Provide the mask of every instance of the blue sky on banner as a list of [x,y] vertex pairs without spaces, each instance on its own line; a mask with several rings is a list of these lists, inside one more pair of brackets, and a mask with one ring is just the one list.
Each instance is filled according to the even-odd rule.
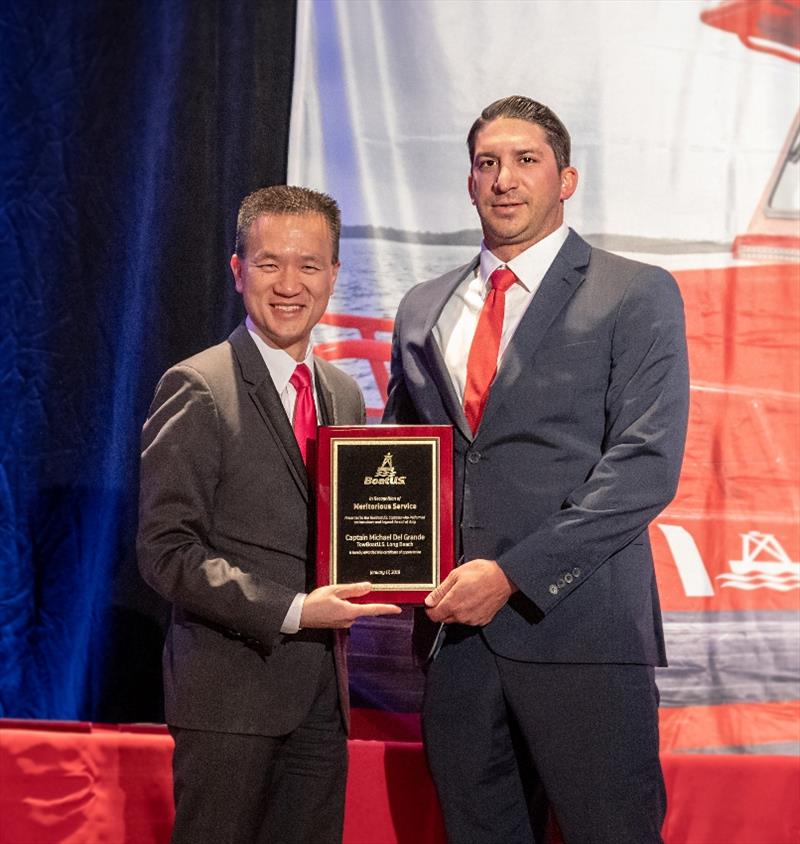
[[798,64],[745,48],[734,35],[701,23],[700,13],[715,4],[700,0],[299,0],[296,72],[289,164],[289,180],[329,190],[341,203],[346,224],[369,224],[417,231],[448,232],[478,227],[466,194],[467,161],[464,140],[467,128],[484,104],[510,93],[524,93],[554,107],[573,135],[573,160],[583,180],[568,208],[568,222],[581,232],[729,243],[748,223],[798,105]]

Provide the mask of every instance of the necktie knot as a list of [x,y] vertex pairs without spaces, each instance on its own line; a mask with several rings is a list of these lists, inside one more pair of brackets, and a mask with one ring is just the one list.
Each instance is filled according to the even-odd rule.
[[504,293],[518,280],[514,272],[506,267],[500,267],[491,274],[489,280],[492,287],[499,292]]
[[289,382],[295,389],[298,393],[302,390],[310,388],[311,384],[311,374],[310,370],[306,364],[302,363],[297,365],[289,380]]

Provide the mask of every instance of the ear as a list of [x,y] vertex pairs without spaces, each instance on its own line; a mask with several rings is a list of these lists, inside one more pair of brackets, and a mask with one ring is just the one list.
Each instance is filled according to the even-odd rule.
[[236,290],[241,294],[243,291],[241,262],[238,255],[234,253],[231,258],[230,263],[231,270],[234,277]]
[[470,171],[467,182],[468,191],[470,198],[472,204],[475,206],[476,202],[473,177]]
[[333,266],[332,274],[331,278],[330,287],[330,295],[334,292],[335,285],[341,265],[338,260]]
[[578,171],[573,167],[569,166],[562,169],[560,176],[561,178],[561,186],[560,199],[563,201],[568,200],[574,193],[578,185]]

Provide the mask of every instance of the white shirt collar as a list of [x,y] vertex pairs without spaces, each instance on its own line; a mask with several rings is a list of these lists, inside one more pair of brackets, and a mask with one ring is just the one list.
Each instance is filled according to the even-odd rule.
[[524,288],[529,291],[537,288],[569,234],[569,229],[564,221],[561,226],[542,239],[531,246],[507,263],[495,256],[482,241],[478,274],[482,282],[488,287],[489,276],[499,267],[506,266],[513,271]]
[[303,361],[298,361],[282,349],[271,347],[258,334],[251,319],[248,314],[245,324],[259,351],[267,367],[275,387],[279,394],[284,392],[298,363],[304,363],[310,368],[313,386],[314,382],[313,348],[310,341]]

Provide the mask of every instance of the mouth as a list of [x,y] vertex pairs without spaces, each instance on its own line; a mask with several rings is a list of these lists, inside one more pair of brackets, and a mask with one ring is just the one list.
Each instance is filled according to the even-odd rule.
[[290,304],[272,303],[270,307],[277,312],[282,314],[293,315],[298,313],[305,307],[299,304]]
[[496,214],[503,216],[508,216],[514,213],[517,209],[522,207],[524,203],[518,202],[504,202],[502,203],[493,203],[492,208]]

